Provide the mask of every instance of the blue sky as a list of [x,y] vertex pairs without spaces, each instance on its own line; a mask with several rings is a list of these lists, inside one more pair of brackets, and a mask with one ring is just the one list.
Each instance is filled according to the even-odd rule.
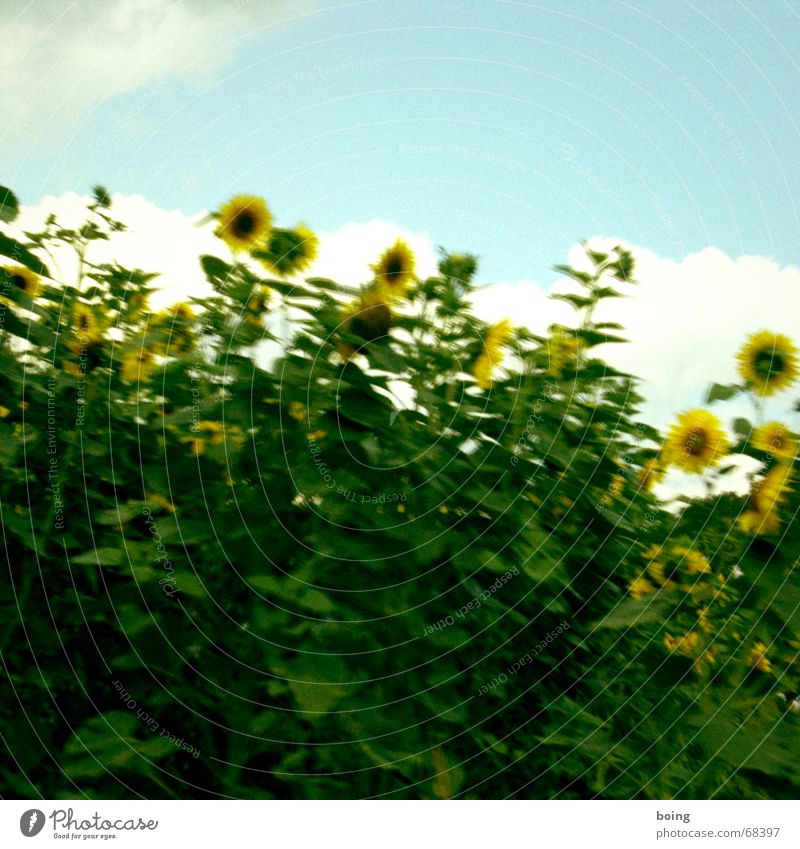
[[[59,36],[79,19],[50,20],[19,62],[31,93],[26,138],[14,138],[8,126],[0,142],[3,177],[31,205],[49,193],[84,192],[99,180],[121,194],[141,194],[158,206],[190,213],[213,207],[235,191],[264,194],[281,222],[305,221],[328,232],[348,222],[383,218],[453,248],[481,255],[483,280],[549,279],[547,270],[582,236],[613,236],[648,247],[663,257],[679,258],[713,244],[727,255],[761,254],[785,264],[797,262],[800,184],[798,132],[800,14],[782,0],[682,2],[551,0],[536,2],[385,0],[283,3],[275,17],[264,17],[264,3],[232,2],[229,21],[214,3],[188,4],[199,32],[198,50],[176,55],[178,34],[163,42],[156,0],[129,0],[126,17],[111,30],[130,40],[153,28],[158,51],[148,58],[147,73],[126,75],[128,59],[93,12],[83,28],[94,34],[98,60],[71,66],[73,77],[58,99],[48,103],[47,56],[58,55]],[[38,4],[19,3],[19,17],[1,25],[12,32]],[[203,37],[217,34],[220,52],[206,63]]]

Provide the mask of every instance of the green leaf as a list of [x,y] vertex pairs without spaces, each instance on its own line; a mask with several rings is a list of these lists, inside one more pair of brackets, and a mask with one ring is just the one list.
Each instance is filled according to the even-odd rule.
[[621,601],[605,616],[594,624],[596,629],[622,629],[634,626],[654,623],[662,620],[667,610],[675,599],[662,590],[641,600],[626,598]]
[[593,301],[591,298],[574,294],[560,294],[551,294],[549,298],[563,301],[568,303],[578,310],[585,308],[591,305]]
[[212,286],[218,291],[222,289],[230,277],[232,266],[219,258],[211,255],[204,255],[200,257],[200,262],[207,279]]
[[0,185],[0,221],[7,223],[14,221],[17,217],[19,213],[19,202],[17,197],[11,190],[4,186]]
[[714,383],[711,386],[707,394],[706,403],[711,403],[718,400],[723,401],[728,400],[742,391],[743,387],[740,385],[725,385]]
[[126,562],[125,552],[120,549],[109,547],[102,547],[90,550],[70,560],[75,565],[85,565],[116,566],[121,565]]
[[0,255],[8,257],[14,261],[23,265],[41,276],[51,277],[47,266],[19,242],[3,233],[0,233]]

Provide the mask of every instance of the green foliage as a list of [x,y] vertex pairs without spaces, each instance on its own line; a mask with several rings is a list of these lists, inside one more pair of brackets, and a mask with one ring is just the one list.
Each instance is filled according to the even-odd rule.
[[[376,291],[373,280],[359,294],[326,279],[265,279],[252,263],[210,255],[199,258],[214,295],[156,314],[147,306],[155,274],[92,261],[91,244],[119,232],[107,190],[98,187],[82,228],[66,230],[53,218],[23,244],[0,234],[0,251],[42,276],[36,297],[9,291],[0,352],[0,502],[8,571],[0,589],[2,672],[0,779],[4,796],[82,797],[703,798],[795,798],[800,784],[796,759],[800,586],[797,573],[796,493],[787,493],[780,535],[750,538],[737,524],[745,498],[709,495],[669,512],[651,494],[642,477],[661,446],[659,432],[638,420],[636,380],[605,365],[594,347],[621,339],[619,324],[594,322],[594,307],[632,282],[633,259],[627,251],[587,252],[593,272],[559,266],[578,286],[564,298],[577,309],[577,324],[542,339],[520,330],[508,342],[507,368],[493,367],[489,388],[481,389],[471,373],[493,334],[468,310],[477,258],[443,252],[437,276],[418,281],[377,316],[346,302]],[[54,280],[38,256],[67,244],[81,260],[78,281]],[[7,191],[1,214],[10,221],[16,202]],[[257,346],[264,341],[276,355],[267,366]],[[735,430],[746,445],[752,429],[746,421]]]

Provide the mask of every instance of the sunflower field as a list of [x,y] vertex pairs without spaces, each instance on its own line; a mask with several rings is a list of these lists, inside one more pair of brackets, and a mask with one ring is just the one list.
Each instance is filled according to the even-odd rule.
[[[359,290],[306,274],[318,247],[311,229],[278,227],[264,199],[240,195],[211,212],[220,250],[197,258],[214,293],[154,311],[150,306],[159,271],[96,261],[93,248],[122,231],[109,192],[98,186],[81,227],[70,229],[51,216],[38,233],[13,230],[19,204],[10,189],[0,189],[0,255],[0,501],[5,574],[0,586],[0,787],[5,798],[604,798],[797,798],[800,774],[794,746],[800,727],[800,576],[798,572],[796,437],[792,423],[764,421],[763,397],[793,391],[799,357],[791,339],[756,326],[741,344],[738,385],[711,385],[706,409],[679,410],[665,435],[641,420],[638,380],[603,361],[604,346],[624,343],[624,327],[596,317],[635,286],[635,257],[622,246],[605,254],[585,246],[589,271],[564,265],[575,321],[538,336],[506,320],[489,327],[470,310],[478,260],[469,254],[441,251],[437,275],[417,277],[413,252],[402,241],[388,245]],[[706,494],[659,501],[652,488],[671,467],[702,477]],[[740,394],[752,400],[753,418],[726,421],[719,402]],[[741,454],[752,459],[745,496],[723,486]],[[78,273],[62,275],[57,258],[73,251]]]

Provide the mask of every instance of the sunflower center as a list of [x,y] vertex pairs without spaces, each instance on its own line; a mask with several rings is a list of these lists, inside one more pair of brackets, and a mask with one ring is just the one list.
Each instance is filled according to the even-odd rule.
[[766,350],[761,350],[756,353],[753,359],[753,366],[758,377],[766,380],[775,375],[782,373],[785,367],[785,360],[782,354]]
[[698,456],[702,454],[704,449],[708,442],[708,437],[705,431],[701,429],[694,429],[688,434],[685,445],[686,454],[693,456]]
[[256,223],[256,218],[251,212],[245,211],[241,211],[234,219],[232,228],[235,234],[240,237],[245,237],[251,235],[255,229]]
[[398,257],[394,257],[389,259],[386,265],[385,277],[391,280],[400,277],[404,272],[404,267],[402,259]]
[[18,274],[13,274],[11,277],[11,284],[20,290],[24,290],[26,287],[26,280],[22,275]]

